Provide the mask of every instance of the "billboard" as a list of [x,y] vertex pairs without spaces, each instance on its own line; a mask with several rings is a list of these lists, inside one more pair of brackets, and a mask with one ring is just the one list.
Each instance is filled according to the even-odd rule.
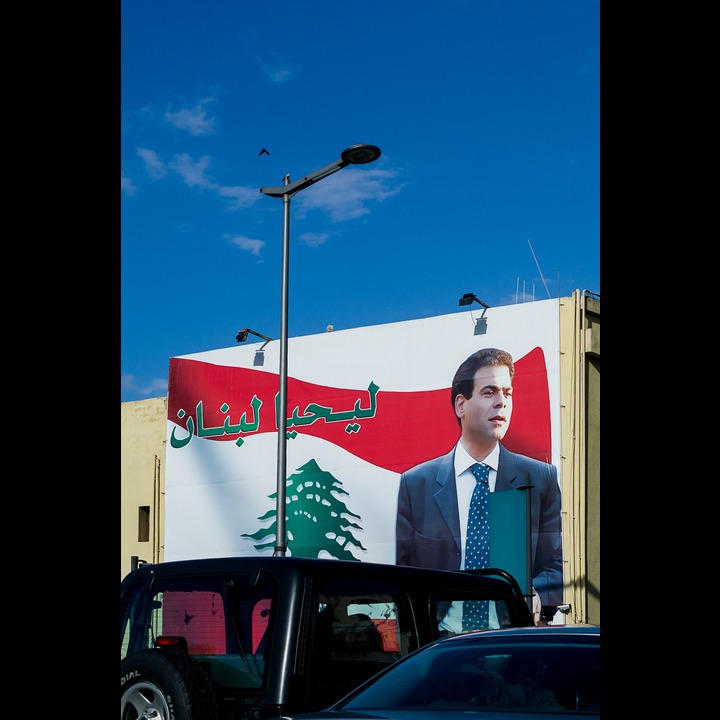
[[[461,435],[451,399],[452,378],[461,363],[480,348],[493,347],[509,351],[515,362],[512,420],[501,444],[508,450],[555,466],[560,472],[559,299],[552,299],[413,320],[290,338],[288,344],[286,506],[287,554],[391,563],[396,562],[396,517],[401,473],[418,464],[449,452]],[[271,555],[275,546],[279,342],[272,340],[171,358],[169,372],[166,471],[165,560],[245,555]]]

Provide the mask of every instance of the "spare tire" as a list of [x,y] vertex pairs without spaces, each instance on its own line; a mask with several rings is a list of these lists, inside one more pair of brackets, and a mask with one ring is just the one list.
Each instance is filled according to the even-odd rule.
[[148,718],[159,720],[218,720],[217,706],[210,679],[196,660],[186,653],[178,650],[150,649],[137,652],[121,661],[121,720],[137,720]]

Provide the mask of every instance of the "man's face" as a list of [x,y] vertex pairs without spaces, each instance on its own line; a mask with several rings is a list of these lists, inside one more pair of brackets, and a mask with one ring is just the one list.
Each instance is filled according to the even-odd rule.
[[457,415],[462,419],[463,435],[480,442],[491,440],[499,441],[503,438],[509,426],[513,407],[512,398],[512,382],[509,369],[504,366],[481,367],[474,376],[474,387],[472,396],[468,399],[459,394],[456,398],[455,405]]

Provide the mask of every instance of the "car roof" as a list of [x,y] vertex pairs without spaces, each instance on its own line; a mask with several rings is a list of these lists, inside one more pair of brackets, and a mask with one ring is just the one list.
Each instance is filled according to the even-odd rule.
[[559,637],[566,636],[600,636],[600,626],[583,624],[579,625],[545,625],[521,627],[510,627],[499,629],[479,631],[450,636],[438,642],[470,640],[477,638],[492,640],[515,639],[519,638],[538,639],[549,636]]
[[183,576],[197,576],[249,571],[258,573],[264,571],[281,573],[300,577],[304,575],[334,575],[340,573],[349,573],[356,577],[399,577],[425,585],[429,577],[442,578],[452,586],[469,588],[478,586],[477,576],[484,577],[481,581],[488,589],[504,594],[511,593],[521,597],[522,593],[516,581],[501,569],[491,568],[479,571],[452,571],[439,569],[362,561],[354,561],[338,559],[299,557],[290,556],[284,557],[252,555],[168,561],[156,564],[146,563],[126,575],[121,582],[121,588],[141,578]]

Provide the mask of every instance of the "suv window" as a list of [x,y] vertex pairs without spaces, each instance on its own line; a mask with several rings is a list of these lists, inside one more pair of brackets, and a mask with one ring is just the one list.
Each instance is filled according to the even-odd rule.
[[381,582],[367,579],[357,580],[344,575],[319,580],[314,624],[314,641],[309,682],[313,694],[324,699],[338,698],[419,645],[419,630],[406,589],[386,579]]
[[127,621],[121,647],[121,659],[131,653],[153,648],[179,648],[190,654],[203,666],[213,682],[224,689],[261,688],[272,645],[268,640],[272,633],[271,620],[275,615],[272,611],[278,595],[278,582],[268,575],[256,585],[250,586],[247,576],[237,576],[231,579],[223,578],[186,581],[163,578],[155,582],[150,593],[135,593],[125,615]]

